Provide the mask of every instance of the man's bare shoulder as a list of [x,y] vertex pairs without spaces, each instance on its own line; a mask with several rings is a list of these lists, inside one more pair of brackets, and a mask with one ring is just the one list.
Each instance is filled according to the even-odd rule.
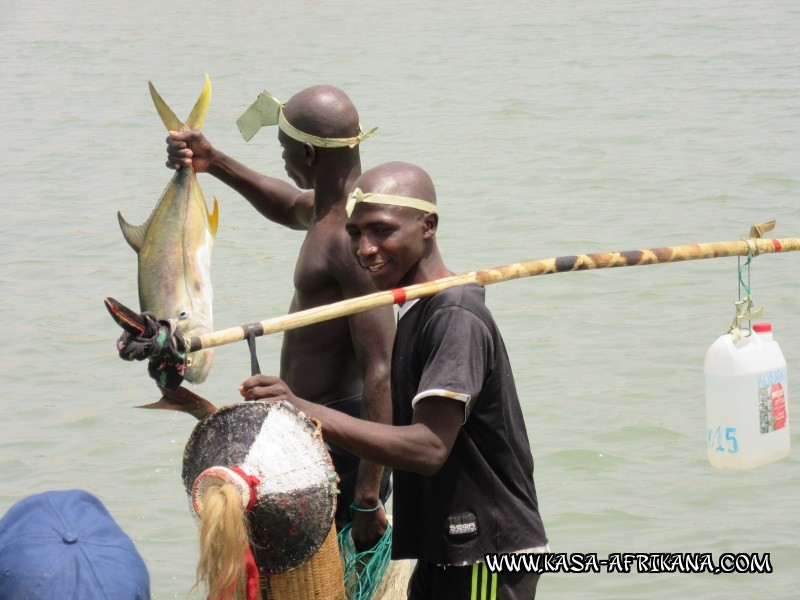
[[332,273],[342,268],[358,270],[358,266],[350,251],[349,244],[349,237],[344,226],[345,218],[327,217],[313,222],[309,228],[309,237],[313,239],[316,248],[321,255],[325,256],[328,264],[328,268]]
[[307,307],[314,303],[332,302],[346,297],[343,281],[358,281],[363,275],[358,273],[359,267],[349,252],[348,237],[342,223],[327,219],[316,219],[310,224],[298,255],[294,276],[295,289],[305,296],[303,304]]

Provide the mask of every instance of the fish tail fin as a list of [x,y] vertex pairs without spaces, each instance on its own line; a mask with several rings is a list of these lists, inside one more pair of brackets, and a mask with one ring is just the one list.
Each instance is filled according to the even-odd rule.
[[217,232],[218,228],[219,212],[218,203],[216,196],[214,196],[214,201],[213,212],[209,213],[206,208],[209,221],[209,225],[212,236],[216,237]]
[[205,119],[210,101],[211,93],[211,88],[210,79],[206,73],[204,87],[186,122],[186,127],[192,130],[199,130]]
[[181,131],[184,127],[184,125],[158,93],[152,83],[148,82],[151,97],[158,113],[167,130],[172,131]]
[[200,420],[216,411],[216,407],[211,402],[181,386],[176,390],[171,390],[158,386],[163,395],[158,401],[146,405],[138,406],[138,408],[171,410],[179,412],[184,412],[191,415]]
[[189,116],[185,124],[179,119],[158,93],[152,83],[148,82],[151,97],[158,113],[167,129],[171,131],[180,131],[184,129],[199,130],[205,119],[211,96],[211,88],[210,79],[206,73],[204,87]]

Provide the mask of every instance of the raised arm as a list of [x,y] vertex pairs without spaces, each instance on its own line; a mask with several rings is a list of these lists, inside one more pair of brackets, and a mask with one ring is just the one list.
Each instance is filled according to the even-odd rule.
[[216,177],[234,189],[247,199],[259,213],[274,222],[296,230],[308,229],[313,209],[313,192],[301,190],[282,180],[260,174],[213,147],[200,131],[171,131],[167,140],[168,167],[176,170],[191,165],[197,173],[206,172]]

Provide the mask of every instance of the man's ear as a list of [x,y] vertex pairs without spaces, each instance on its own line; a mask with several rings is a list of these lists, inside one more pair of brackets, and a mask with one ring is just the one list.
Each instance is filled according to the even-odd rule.
[[314,163],[316,156],[315,148],[310,144],[306,142],[303,143],[304,158],[307,165],[310,166]]
[[422,215],[421,219],[423,230],[423,238],[426,239],[432,238],[436,233],[438,226],[438,214],[435,212],[429,212]]

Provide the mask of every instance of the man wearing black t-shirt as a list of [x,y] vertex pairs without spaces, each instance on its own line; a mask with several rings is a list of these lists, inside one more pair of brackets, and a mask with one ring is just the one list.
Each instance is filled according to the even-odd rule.
[[[418,558],[409,587],[409,598],[434,600],[491,598],[511,600],[535,598],[538,573],[489,573],[484,562],[486,554],[548,552],[548,548],[533,481],[533,464],[528,438],[505,346],[484,300],[484,288],[473,284],[447,288],[431,297],[402,303],[392,359],[393,426],[364,422],[297,398],[280,379],[255,375],[239,388],[245,399],[285,399],[323,423],[323,436],[359,456],[394,469],[395,496],[392,558]],[[362,173],[349,199],[347,229],[353,254],[380,289],[393,289],[453,275],[443,263],[435,238],[438,221],[435,191],[429,176],[421,168],[405,163],[389,163]],[[374,507],[353,506],[352,510],[368,510]]]

